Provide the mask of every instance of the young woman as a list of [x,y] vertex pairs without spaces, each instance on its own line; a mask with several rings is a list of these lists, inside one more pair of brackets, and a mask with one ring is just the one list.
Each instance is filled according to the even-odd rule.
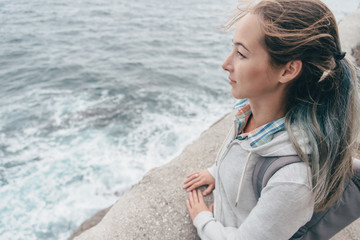
[[[253,4],[242,10],[230,21],[229,27],[236,25],[233,41],[233,50],[223,64],[223,69],[229,72],[229,80],[232,96],[241,100],[235,106],[237,110],[235,125],[225,141],[213,166],[208,169],[190,174],[185,182],[184,188],[188,190],[189,194],[187,205],[190,215],[201,239],[288,239],[311,218],[313,212],[325,209],[338,200],[343,190],[346,177],[352,172],[352,157],[356,147],[355,141],[358,133],[358,118],[359,101],[355,74],[352,66],[345,58],[341,50],[336,21],[330,10],[319,0],[263,0]],[[297,155],[304,161],[285,166],[275,173],[262,191],[258,201],[255,195],[252,184],[252,174],[257,160],[256,155],[263,157]],[[202,196],[210,193],[214,189],[214,207],[207,207]],[[209,185],[203,193],[197,188],[204,185]]]

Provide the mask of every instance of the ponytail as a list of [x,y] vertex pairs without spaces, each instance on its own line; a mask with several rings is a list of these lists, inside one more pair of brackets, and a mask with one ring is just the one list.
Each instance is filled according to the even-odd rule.
[[[342,193],[347,176],[352,174],[352,157],[357,149],[356,141],[358,136],[359,130],[358,116],[359,108],[359,98],[357,90],[357,81],[354,70],[348,60],[344,59],[340,60],[335,60],[336,66],[325,78],[318,82],[317,91],[310,91],[307,93],[308,99],[299,99],[288,111],[286,117],[286,125],[296,150],[301,157],[310,164],[312,171],[315,202],[315,210],[323,210],[338,200]],[[298,126],[302,126],[309,140],[312,153],[308,156],[303,153],[291,129],[292,124]]]

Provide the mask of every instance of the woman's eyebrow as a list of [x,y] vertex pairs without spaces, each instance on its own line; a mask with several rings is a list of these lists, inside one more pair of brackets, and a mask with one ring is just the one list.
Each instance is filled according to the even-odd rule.
[[246,47],[243,43],[239,42],[234,42],[233,40],[233,44],[237,46],[241,46],[246,50],[251,53],[248,49],[247,47],[246,49]]

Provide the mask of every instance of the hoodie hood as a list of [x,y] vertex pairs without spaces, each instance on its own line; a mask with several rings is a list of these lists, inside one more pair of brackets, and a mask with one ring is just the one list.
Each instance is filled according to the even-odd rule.
[[[237,206],[243,186],[245,173],[247,170],[250,159],[252,154],[257,154],[264,157],[279,157],[283,156],[298,155],[290,140],[290,137],[288,132],[285,130],[274,134],[271,141],[260,146],[255,147],[251,146],[249,140],[242,141],[240,144],[244,150],[249,152],[247,156],[246,161],[238,187],[237,195],[235,203],[235,207]],[[296,127],[292,127],[291,131],[292,130],[296,139],[299,143],[300,147],[305,154],[309,154],[311,152],[308,138],[306,136],[304,131],[301,131],[301,129]]]

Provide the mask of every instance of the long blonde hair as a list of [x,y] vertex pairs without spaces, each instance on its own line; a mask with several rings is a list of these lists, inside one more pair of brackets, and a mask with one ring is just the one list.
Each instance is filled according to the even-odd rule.
[[[228,29],[232,26],[247,13],[258,14],[260,24],[264,34],[264,44],[270,56],[272,66],[281,66],[293,60],[301,60],[303,64],[301,74],[292,83],[289,89],[287,98],[286,127],[292,142],[299,156],[311,166],[312,172],[314,198],[316,211],[323,210],[337,201],[341,196],[347,177],[352,174],[352,158],[358,146],[357,141],[359,130],[359,101],[357,80],[354,67],[347,59],[343,59],[336,21],[333,14],[326,5],[319,0],[263,0],[249,3],[243,8],[238,8],[236,13],[227,24]],[[292,130],[291,125],[300,126],[305,132],[310,141],[311,155],[304,154]]]

